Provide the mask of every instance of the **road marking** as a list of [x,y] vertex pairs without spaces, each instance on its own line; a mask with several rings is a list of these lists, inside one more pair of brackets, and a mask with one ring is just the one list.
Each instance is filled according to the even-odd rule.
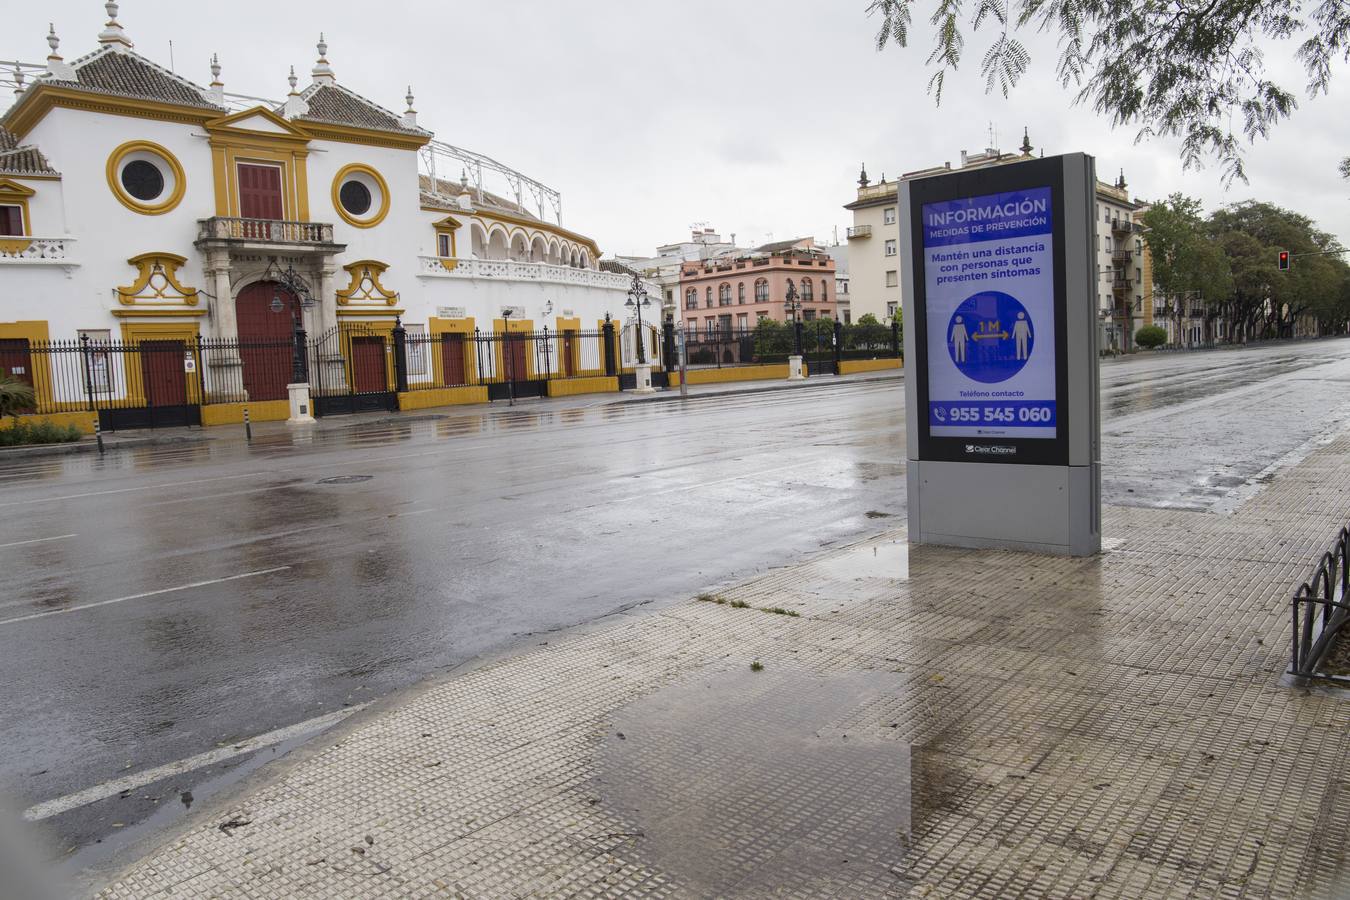
[[0,620],[0,626],[61,614],[70,613],[96,607],[171,593],[221,583],[280,572],[291,569],[290,565],[244,573],[213,579],[106,600]]
[[2,544],[0,544],[0,549],[4,549],[14,547],[67,539],[78,536],[76,533],[68,534],[38,539],[33,539]]
[[196,479],[189,481],[172,482],[80,493],[7,502],[0,503],[0,507],[26,505],[125,493],[146,490],[157,490],[174,487],[191,486],[211,481],[258,477],[270,473],[262,472],[251,472],[237,475],[218,476]]
[[326,729],[368,706],[369,701],[246,739],[237,743],[102,783],[69,795],[38,803],[24,811],[23,818],[27,821],[38,821],[136,789],[168,777],[201,768],[283,742],[306,732]]

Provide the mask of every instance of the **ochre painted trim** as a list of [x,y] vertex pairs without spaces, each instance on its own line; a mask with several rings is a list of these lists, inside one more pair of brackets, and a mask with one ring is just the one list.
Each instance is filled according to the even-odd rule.
[[[32,378],[38,409],[53,405],[55,398],[54,384],[51,373],[51,353],[31,354]],[[46,320],[22,320],[11,322],[0,322],[0,339],[26,340],[31,344],[49,341],[49,326]]]
[[[198,289],[186,287],[179,282],[177,275],[178,268],[187,261],[185,257],[166,252],[150,252],[130,258],[128,263],[138,268],[138,277],[132,285],[117,288],[118,301],[125,306],[135,305],[138,300],[157,299],[183,303],[189,306],[196,306],[198,302]],[[153,298],[141,297],[142,293],[149,285],[156,274],[162,275],[168,285],[178,291],[178,297],[169,297],[163,289],[155,288]]]
[[555,378],[547,380],[547,392],[549,397],[571,396],[596,393],[619,392],[618,376],[597,376],[590,377]]
[[[107,181],[115,197],[125,206],[135,212],[146,215],[161,215],[174,209],[181,201],[186,189],[186,175],[181,163],[164,147],[149,141],[136,140],[127,142],[116,148],[109,156],[106,167]],[[132,152],[147,152],[160,157],[171,170],[175,182],[169,198],[150,204],[143,203],[126,193],[120,182],[121,161]]]
[[390,148],[416,150],[427,144],[433,138],[429,135],[403,135],[378,130],[310,121],[306,120],[300,123],[312,138]]
[[[242,111],[210,120],[203,125],[209,133],[233,134],[245,136],[248,140],[279,141],[306,143],[310,140],[311,136],[307,130],[275,113],[266,107],[259,105]],[[239,123],[258,116],[283,129],[283,133],[263,131],[242,127]]]
[[84,410],[80,411],[28,414],[24,414],[17,417],[22,421],[30,423],[48,422],[53,425],[74,425],[83,435],[92,435],[95,430],[95,423],[98,414],[92,411]]
[[[34,189],[4,177],[0,177],[0,204],[20,207],[22,234],[29,237],[33,234],[28,200],[37,193]],[[0,250],[9,253],[21,253],[31,245],[31,241],[19,239],[13,236],[0,237]]]
[[[331,189],[332,201],[335,211],[347,223],[358,228],[371,228],[380,224],[387,216],[391,203],[390,191],[387,183],[378,171],[366,164],[354,163],[343,167],[334,178]],[[346,178],[353,173],[365,174],[372,178],[378,186],[381,196],[381,202],[377,212],[366,218],[357,218],[348,213],[340,202],[340,189]]]
[[[593,239],[540,219],[533,219],[485,209],[481,210],[476,209],[473,215],[485,221],[522,226],[527,229],[535,229],[579,243],[592,251],[591,262],[597,262],[602,253]],[[490,237],[491,227],[483,224],[485,236]],[[507,231],[508,241],[511,233],[508,229],[503,229]]]
[[862,360],[841,360],[839,364],[839,374],[843,375],[903,368],[903,361],[898,358],[886,358],[884,359]]
[[[390,292],[381,284],[381,277],[389,268],[388,264],[375,260],[359,260],[342,266],[349,275],[350,281],[347,287],[336,292],[337,303],[341,305],[384,302],[388,306],[393,306],[400,298],[399,292]],[[361,296],[357,296],[357,292],[368,277],[374,289]]]
[[445,387],[414,391],[398,394],[399,409],[404,411],[423,409],[445,406],[484,403],[488,402],[488,390],[486,386],[469,385]]
[[208,122],[221,116],[222,110],[194,107],[156,101],[120,97],[58,87],[38,81],[25,91],[17,107],[10,112],[3,122],[4,126],[21,139],[31,131],[52,109],[57,107],[91,112],[204,126]]
[[111,310],[111,315],[120,319],[137,319],[145,317],[163,318],[168,317],[188,317],[195,318],[207,315],[207,311],[203,309],[166,309],[139,307],[134,306],[129,308],[120,308]]
[[286,421],[290,416],[289,400],[260,401],[210,404],[201,406],[201,418],[203,426],[211,426],[243,423],[243,411],[247,407],[251,422]]
[[283,215],[295,221],[309,222],[306,170],[308,151],[303,149],[274,149],[258,145],[229,142],[217,144],[217,137],[212,136],[212,143],[217,216],[240,216],[240,206],[238,188],[238,164],[276,165],[282,168]]
[[[123,321],[120,327],[124,344],[138,344],[142,341],[169,340],[182,340],[186,352],[192,351],[199,333],[199,323],[194,321],[181,323],[156,323]],[[126,400],[130,406],[145,403],[145,394],[139,357],[139,353],[125,353]],[[185,375],[186,396],[189,404],[198,404],[202,402],[199,376]],[[114,310],[114,315],[130,311]],[[196,359],[197,366],[200,372],[201,359]]]
[[336,315],[343,318],[353,317],[374,317],[382,319],[402,316],[406,310],[402,308],[374,307],[359,307],[337,308]]
[[[744,366],[715,369],[703,369],[689,370],[687,383],[691,385],[761,380],[782,380],[788,378],[788,363]],[[680,376],[677,370],[668,374],[671,386],[679,386]]]

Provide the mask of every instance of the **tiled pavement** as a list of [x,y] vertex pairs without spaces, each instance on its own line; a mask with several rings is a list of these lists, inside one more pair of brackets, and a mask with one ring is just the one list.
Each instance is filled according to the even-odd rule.
[[721,594],[748,607],[694,601],[575,632],[420,690],[172,840],[121,876],[104,897],[714,897],[1350,897],[1350,696],[1292,685],[1282,677],[1288,643],[1287,598],[1350,512],[1350,438],[1340,438],[1278,476],[1230,516],[1126,507],[1106,510],[1109,551],[1092,561],[904,546],[901,531],[750,580]]

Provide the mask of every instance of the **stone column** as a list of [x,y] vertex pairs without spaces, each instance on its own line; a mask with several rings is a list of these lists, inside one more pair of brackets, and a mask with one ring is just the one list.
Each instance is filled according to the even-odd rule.
[[242,375],[242,362],[235,342],[238,337],[235,299],[232,294],[230,256],[228,251],[214,250],[208,252],[206,274],[211,283],[214,296],[211,309],[212,333],[217,342],[230,342],[226,345],[207,340],[204,344],[202,364],[205,370],[205,403],[247,402],[248,398],[244,389]]

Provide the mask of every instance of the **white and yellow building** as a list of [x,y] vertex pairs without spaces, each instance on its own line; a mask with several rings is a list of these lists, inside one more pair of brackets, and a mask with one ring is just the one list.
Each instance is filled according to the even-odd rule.
[[[136,52],[112,2],[95,51],[68,62],[51,32],[46,65],[10,75],[16,97],[0,119],[0,343],[0,353],[21,343],[89,337],[115,341],[282,338],[291,332],[290,315],[275,315],[276,272],[293,269],[316,302],[302,314],[311,339],[359,323],[366,329],[392,329],[397,316],[412,335],[487,330],[596,329],[608,312],[621,319],[630,278],[599,269],[600,249],[593,240],[547,220],[539,194],[539,214],[483,188],[481,165],[436,176],[434,135],[418,123],[410,89],[401,115],[384,108],[339,82],[321,37],[309,85],[301,90],[292,68],[285,102],[250,104],[226,93],[217,59],[211,59],[212,83],[202,87]],[[248,356],[222,363],[248,368]]]

